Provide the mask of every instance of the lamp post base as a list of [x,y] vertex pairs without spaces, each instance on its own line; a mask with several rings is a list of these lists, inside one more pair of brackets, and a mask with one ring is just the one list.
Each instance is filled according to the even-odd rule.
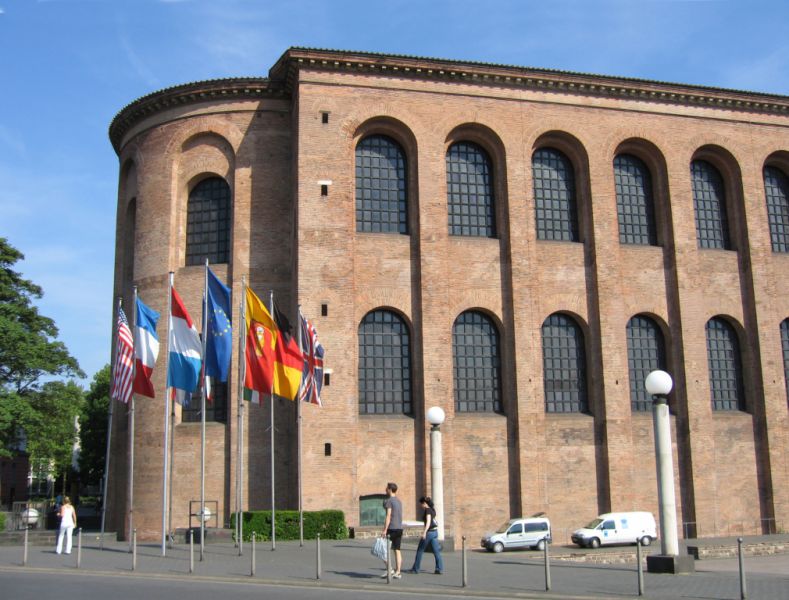
[[661,555],[647,555],[647,572],[653,573],[689,574],[695,572],[695,560],[693,556],[689,555]]

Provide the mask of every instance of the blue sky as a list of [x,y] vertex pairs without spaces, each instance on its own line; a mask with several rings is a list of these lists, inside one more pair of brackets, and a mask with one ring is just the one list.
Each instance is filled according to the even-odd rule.
[[109,360],[113,307],[112,288],[118,160],[106,136],[109,123],[122,107],[147,93],[177,84],[206,79],[239,76],[263,76],[289,46],[358,50],[519,65],[650,79],[789,95],[789,0],[390,0],[379,2],[367,0],[0,0],[0,233],[26,255],[18,270],[44,288],[41,311],[56,320],[62,339],[90,377]]

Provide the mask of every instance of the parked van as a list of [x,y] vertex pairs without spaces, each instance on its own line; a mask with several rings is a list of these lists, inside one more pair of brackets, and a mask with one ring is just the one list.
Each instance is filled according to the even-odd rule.
[[571,537],[573,543],[583,547],[597,548],[601,545],[614,544],[635,544],[640,538],[642,546],[648,546],[657,536],[656,523],[653,515],[648,512],[603,513],[583,528],[576,530]]
[[481,546],[492,552],[501,552],[506,549],[528,548],[543,550],[546,544],[551,542],[551,531],[549,519],[540,512],[531,517],[512,519],[504,523],[494,532],[486,534],[481,541]]

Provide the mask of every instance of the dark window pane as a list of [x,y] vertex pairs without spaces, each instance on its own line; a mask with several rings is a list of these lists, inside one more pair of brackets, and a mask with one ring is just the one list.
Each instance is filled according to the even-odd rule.
[[407,188],[405,155],[399,145],[390,138],[378,134],[362,139],[356,147],[356,231],[363,232],[407,233]]
[[230,188],[224,179],[217,177],[211,177],[200,182],[193,188],[189,196],[187,212],[186,253],[186,266],[204,264],[206,257],[212,264],[229,262],[231,215]]
[[630,389],[631,409],[635,412],[650,411],[652,404],[652,399],[646,391],[644,384],[647,375],[656,369],[665,370],[665,357],[663,337],[658,325],[650,318],[638,315],[630,319],[627,325],[628,358]]
[[732,326],[724,320],[719,318],[714,318],[707,322],[706,329],[708,359],[712,406],[713,410],[744,410],[744,397],[742,377],[742,366],[739,345],[736,333]]
[[537,238],[543,240],[579,241],[579,233],[573,165],[561,152],[551,148],[544,148],[536,151],[532,159],[536,220]]
[[[206,401],[206,422],[219,422],[226,423],[227,419],[227,383],[211,381],[210,395]],[[201,416],[200,410],[202,401],[202,391],[199,387],[191,396],[189,406],[182,406],[182,422],[201,422]]]
[[785,382],[787,394],[787,401],[789,405],[789,318],[781,323],[781,339],[783,355],[785,379]]
[[491,163],[485,151],[477,145],[469,142],[461,142],[452,145],[446,155],[448,219],[450,235],[461,235],[491,237],[495,236],[494,199],[492,184]]
[[656,238],[651,176],[645,164],[639,159],[627,154],[617,156],[614,161],[614,168],[620,243],[626,244],[657,245]]
[[771,242],[773,252],[789,253],[789,179],[781,170],[767,166],[764,170],[764,178]]
[[544,372],[544,387],[546,412],[553,413],[587,412],[586,369],[583,332],[571,317],[560,314],[553,314],[542,324],[542,337]]
[[497,329],[491,320],[483,314],[475,311],[469,311],[461,314],[456,320],[453,326],[453,369],[456,412],[501,412],[499,338]]
[[359,410],[360,414],[412,414],[410,356],[410,345],[408,329],[402,319],[392,312],[380,310],[367,313],[359,327],[358,334],[359,353],[358,358],[358,378]]
[[705,161],[698,160],[691,163],[691,174],[698,245],[700,248],[731,249],[730,241],[725,192],[723,180],[717,169]]

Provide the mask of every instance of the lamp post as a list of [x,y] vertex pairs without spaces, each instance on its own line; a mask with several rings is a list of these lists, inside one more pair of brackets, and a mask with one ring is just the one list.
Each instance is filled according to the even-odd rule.
[[431,475],[432,497],[436,512],[436,518],[438,522],[438,540],[445,540],[443,493],[442,452],[442,444],[440,426],[445,421],[445,411],[439,407],[433,406],[427,412],[427,419],[431,426],[430,436],[431,458]]
[[672,452],[668,400],[668,396],[673,386],[673,379],[666,371],[656,370],[648,374],[645,381],[646,392],[653,396],[653,420],[659,505],[661,556],[647,556],[648,570],[652,572],[669,572],[676,573],[693,571],[692,557],[688,556],[680,557],[677,535],[677,521]]

